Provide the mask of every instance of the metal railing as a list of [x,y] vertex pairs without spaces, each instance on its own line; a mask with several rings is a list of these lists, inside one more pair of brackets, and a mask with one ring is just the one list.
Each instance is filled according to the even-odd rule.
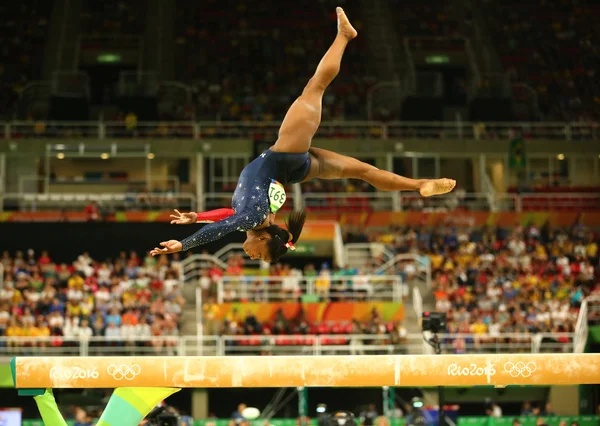
[[[578,210],[587,211],[600,209],[600,193],[523,193],[519,194],[497,193],[493,200],[485,194],[467,193],[459,196],[455,193],[426,198],[410,193],[374,193],[304,193],[298,203],[294,195],[290,195],[289,200],[282,212],[284,214],[297,204],[305,207],[310,212],[328,212],[341,213],[375,211],[403,211],[448,212],[460,209],[471,211],[518,211]],[[37,193],[31,184],[22,187],[19,193],[0,193],[0,210],[42,211],[79,210],[92,200],[117,210],[169,210],[173,208],[195,211],[197,204],[195,195],[190,193],[165,192],[97,193],[92,191],[85,193],[51,193],[48,180],[39,177]],[[209,210],[231,206],[232,193],[204,193],[204,209]]]
[[370,301],[374,300],[383,301],[401,302],[408,291],[399,276],[373,275],[355,275],[346,277],[326,276],[318,276],[313,278],[292,276],[284,277],[260,276],[244,276],[224,276],[217,280],[217,295],[218,303],[247,301],[258,302],[300,300],[302,296],[311,295],[315,296],[320,300]]
[[308,210],[313,211],[325,210],[330,211],[341,211],[345,212],[370,210],[381,211],[390,211],[394,209],[394,197],[399,193],[395,192],[371,192],[349,193],[345,192],[341,193],[322,193],[304,192],[303,197],[304,205]]
[[588,318],[589,314],[588,307],[588,302],[585,298],[582,303],[579,311],[575,328],[574,339],[574,352],[581,353],[585,352],[585,348],[587,343],[589,327],[588,329]]
[[[18,356],[104,356],[108,355],[145,356],[161,355],[186,356],[261,355],[341,355],[422,353],[424,347],[422,334],[412,333],[402,337],[386,333],[384,334],[335,334],[313,335],[256,335],[246,336],[234,335],[212,336],[165,336],[141,338],[137,337],[123,337],[111,338],[101,337],[79,338],[55,337],[0,337],[0,358]],[[535,334],[513,333],[504,333],[499,335],[479,334],[447,334],[439,335],[444,353],[466,354],[473,353],[510,353],[573,352],[573,333],[541,333]]]
[[[387,123],[375,121],[322,122],[316,137],[343,139],[349,138],[362,139],[412,138],[419,139],[504,139],[518,137],[530,139],[582,140],[596,140],[600,138],[600,125],[593,123],[540,122],[494,122],[487,123],[469,122],[391,122]],[[260,137],[274,139],[277,135],[281,122],[138,122],[129,126],[124,122],[86,121],[82,122],[42,121],[13,121],[0,123],[0,138],[11,139],[21,139],[25,138],[48,139],[56,138],[65,139],[88,139],[131,138],[140,137],[158,139],[249,139]]]
[[6,210],[16,210],[25,212],[48,211],[83,211],[84,207],[92,201],[96,201],[102,207],[114,211],[170,210],[175,208],[192,211],[196,211],[196,198],[193,194],[181,193],[176,194],[168,193],[43,193],[36,194],[29,193],[9,193],[0,195],[0,212]]

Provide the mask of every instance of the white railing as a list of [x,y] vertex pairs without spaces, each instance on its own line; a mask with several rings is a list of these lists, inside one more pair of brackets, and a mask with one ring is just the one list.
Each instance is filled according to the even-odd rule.
[[574,339],[574,352],[581,353],[585,352],[585,348],[587,343],[589,327],[588,329],[588,302],[585,298],[582,303],[579,311],[577,320],[575,328]]
[[181,261],[181,265],[184,282],[189,283],[198,280],[202,277],[202,271],[210,268],[215,265],[222,269],[227,269],[227,264],[215,256],[208,254],[195,254],[188,257]]
[[413,280],[414,279],[422,281],[430,290],[431,286],[431,280],[432,276],[431,267],[428,256],[421,256],[413,254],[399,254],[394,256],[385,263],[379,266],[375,273],[397,273],[405,277],[405,279]]
[[385,301],[401,302],[407,294],[407,289],[399,276],[373,275],[355,275],[346,277],[324,276],[311,278],[294,276],[283,277],[261,276],[247,276],[227,276],[220,278],[217,282],[217,295],[218,303],[247,301],[258,302],[300,300],[302,296],[309,295],[317,296],[321,300],[370,301],[374,300]]
[[[207,356],[271,354],[276,355],[331,355],[388,354],[423,353],[423,338],[421,334],[413,333],[401,338],[393,334],[335,334],[313,335],[256,335],[246,336],[234,335],[212,336],[168,336],[141,338],[137,337],[118,337],[114,338],[98,337],[85,338],[47,337],[0,337],[0,358],[18,356],[105,356],[109,355],[146,356],[160,355],[185,356],[203,355]],[[440,334],[443,353],[508,353],[573,352],[573,333],[551,333],[529,334],[504,333],[499,335],[479,334]]]
[[303,195],[304,207],[311,211],[327,210],[329,211],[333,210],[346,212],[372,210],[379,211],[392,211],[394,208],[394,198],[399,196],[399,192],[368,192],[350,193],[346,192],[338,193],[321,193],[305,192]]
[[4,209],[35,212],[52,210],[57,211],[83,211],[84,207],[92,201],[96,201],[101,206],[120,211],[145,210],[170,210],[176,208],[193,211],[196,209],[196,198],[194,194],[180,193],[176,194],[168,193],[93,193],[12,193],[0,194],[0,212]]
[[423,301],[421,293],[418,287],[419,286],[414,286],[413,289],[412,305],[417,319],[417,321],[421,321],[423,312]]
[[[338,122],[323,122],[316,137],[370,139],[406,138],[421,139],[504,139],[522,136],[529,139],[581,140],[596,140],[600,138],[600,125],[593,123],[535,122],[496,122],[490,123],[462,122],[394,122],[386,123],[374,121],[340,121]],[[43,121],[13,121],[0,123],[0,136],[9,139],[35,138],[88,139],[131,138],[140,137],[156,139],[246,139],[258,136],[273,139],[277,134],[281,122],[138,122],[133,126],[128,127],[124,122],[107,122],[97,121],[75,122]]]
[[[447,212],[463,209],[470,211],[530,211],[556,209],[571,209],[594,210],[600,209],[600,193],[594,193],[495,193],[493,200],[488,194],[480,193],[451,193],[440,196],[423,198],[415,192],[402,192],[388,193],[384,192],[362,193],[311,193],[302,193],[302,205],[310,212],[317,212],[321,211],[345,213],[352,212],[381,211],[402,211]],[[205,205],[207,209],[220,208],[231,204],[232,193],[206,193],[205,198]]]
[[359,268],[366,267],[371,267],[375,260],[385,263],[394,258],[393,252],[389,250],[385,244],[381,243],[349,243],[344,245],[344,251],[345,263]]

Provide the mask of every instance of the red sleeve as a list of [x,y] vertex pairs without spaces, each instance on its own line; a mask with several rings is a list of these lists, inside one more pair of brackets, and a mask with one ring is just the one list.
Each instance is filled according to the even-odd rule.
[[197,213],[197,223],[211,223],[220,221],[229,217],[235,214],[235,211],[232,209],[223,208],[201,213]]

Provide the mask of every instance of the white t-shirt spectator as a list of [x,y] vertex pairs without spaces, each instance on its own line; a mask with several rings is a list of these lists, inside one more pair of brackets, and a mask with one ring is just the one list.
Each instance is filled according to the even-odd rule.
[[79,319],[77,318],[73,318],[71,319],[67,319],[63,327],[63,334],[65,338],[74,338],[78,337],[79,333]]
[[15,291],[13,288],[4,288],[0,290],[0,301],[12,301]]
[[536,322],[541,323],[545,323],[550,321],[551,317],[551,313],[548,311],[546,312],[541,312],[537,313],[536,318]]
[[147,338],[151,337],[151,331],[150,326],[146,323],[144,324],[140,323],[135,326],[135,330],[136,334],[139,338]]
[[440,299],[436,301],[435,310],[439,312],[447,312],[451,309],[452,305],[452,303],[447,299]]
[[[170,293],[172,290],[174,286],[179,284],[179,281],[176,279],[168,279],[164,280],[164,288],[166,293]],[[208,289],[210,285],[210,278],[206,277],[202,277],[200,280],[200,284],[202,288],[208,290]],[[208,284],[207,284],[202,280],[208,280]]]
[[41,298],[41,294],[35,291],[26,291],[24,294],[25,297],[27,301],[34,303],[37,303]]
[[62,328],[64,325],[65,320],[63,319],[65,318],[60,315],[50,315],[48,319],[48,324],[50,328]]
[[501,328],[501,324],[498,322],[494,322],[489,325],[488,330],[489,334],[496,337],[500,335]]
[[70,289],[69,289],[67,293],[67,299],[70,300],[74,300],[79,301],[83,299],[84,295],[82,291],[74,288]]
[[93,334],[93,331],[91,327],[87,326],[85,327],[78,327],[76,331],[76,335],[80,340],[89,341]]
[[138,338],[136,331],[136,326],[126,324],[122,326],[121,327],[121,336],[126,339],[129,340],[134,340],[137,336]]
[[133,283],[131,280],[127,279],[125,280],[121,280],[119,284],[119,287],[121,291],[122,292],[129,289],[132,285]]
[[98,270],[97,273],[99,283],[110,283],[110,280],[111,272],[110,268],[101,266]]
[[173,301],[166,301],[165,304],[165,311],[166,313],[175,314],[179,314],[183,311],[182,310],[181,306],[177,303]]
[[107,327],[105,331],[105,335],[107,339],[117,340],[121,338],[121,336],[122,336],[120,327]]
[[106,287],[102,287],[98,289],[94,295],[97,304],[103,304],[107,303],[110,299],[111,298],[110,293]]
[[564,256],[559,257],[556,261],[557,266],[564,268],[565,267],[569,266],[570,263],[568,257]]
[[523,253],[525,252],[526,246],[524,241],[517,239],[513,239],[509,242],[508,247],[514,255],[519,256]]
[[147,276],[143,275],[137,277],[133,280],[136,286],[143,288],[147,288],[150,282],[150,278]]

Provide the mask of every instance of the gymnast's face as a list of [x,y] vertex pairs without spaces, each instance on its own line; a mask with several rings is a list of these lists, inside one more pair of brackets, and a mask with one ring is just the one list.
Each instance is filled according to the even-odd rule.
[[248,256],[252,259],[259,259],[266,262],[270,262],[272,260],[269,258],[268,247],[268,242],[272,237],[268,233],[264,232],[251,231],[247,233],[247,238],[243,245],[243,249]]

